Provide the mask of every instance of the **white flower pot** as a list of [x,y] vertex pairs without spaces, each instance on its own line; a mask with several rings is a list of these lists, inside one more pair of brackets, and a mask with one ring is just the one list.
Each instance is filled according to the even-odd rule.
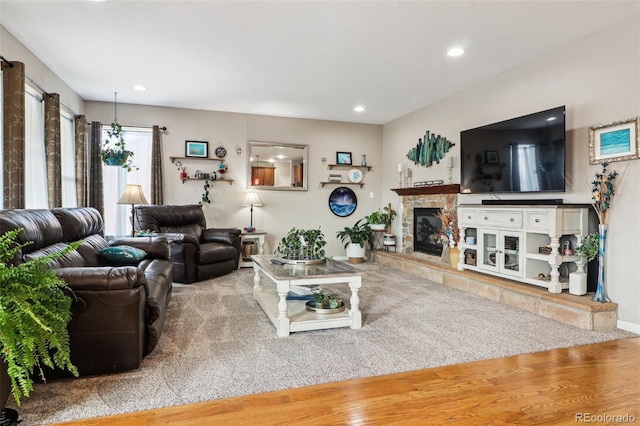
[[585,295],[587,292],[587,274],[583,272],[571,272],[569,275],[569,293],[575,295]]
[[346,249],[346,253],[348,258],[348,263],[363,263],[365,256],[365,249],[363,245],[362,248],[359,244],[349,243]]

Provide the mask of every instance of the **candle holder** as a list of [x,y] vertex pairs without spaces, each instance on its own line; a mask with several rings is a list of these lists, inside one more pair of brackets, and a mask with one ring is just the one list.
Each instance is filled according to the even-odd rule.
[[403,171],[400,171],[398,172],[399,176],[399,187],[402,188],[403,188]]

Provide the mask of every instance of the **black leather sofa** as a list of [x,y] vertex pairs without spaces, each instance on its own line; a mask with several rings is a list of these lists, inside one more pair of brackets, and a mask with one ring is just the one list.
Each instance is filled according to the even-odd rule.
[[[152,352],[161,336],[168,305],[172,292],[172,266],[169,260],[169,244],[165,238],[128,238],[111,241],[109,245],[103,237],[103,219],[95,208],[61,208],[50,210],[0,210],[0,233],[19,228],[24,229],[18,236],[18,243],[33,242],[21,250],[14,262],[26,261],[66,247],[70,242],[84,240],[78,249],[51,264],[58,276],[65,280],[75,296],[72,306],[72,318],[68,325],[71,359],[81,375],[108,373],[138,368],[144,356]],[[116,266],[110,263],[100,254],[100,250],[110,245],[127,245],[140,248],[147,253],[145,258],[133,266]],[[48,374],[53,378],[57,375],[55,371]]]
[[201,205],[144,205],[135,207],[135,230],[140,231],[150,231],[166,238],[171,242],[171,254],[170,258],[173,265],[174,277],[175,282],[184,283],[191,283],[226,274],[238,268],[239,263],[241,243],[240,230],[235,228],[207,228],[206,220]]

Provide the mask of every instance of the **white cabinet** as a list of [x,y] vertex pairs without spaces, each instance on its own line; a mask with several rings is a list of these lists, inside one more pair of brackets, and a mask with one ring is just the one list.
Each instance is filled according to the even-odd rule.
[[589,207],[585,205],[521,206],[506,206],[463,205],[458,207],[458,214],[461,240],[459,270],[468,269],[544,287],[554,293],[559,293],[568,287],[568,278],[560,276],[559,268],[564,263],[576,263],[580,269],[585,261],[581,258],[560,251],[567,240],[574,249],[588,233],[588,215]]

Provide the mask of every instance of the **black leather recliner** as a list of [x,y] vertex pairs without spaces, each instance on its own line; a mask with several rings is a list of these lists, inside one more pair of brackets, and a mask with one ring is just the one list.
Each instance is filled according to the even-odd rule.
[[[111,241],[109,245],[103,237],[103,219],[95,208],[60,208],[51,210],[37,209],[0,210],[0,234],[19,228],[23,229],[16,240],[20,243],[33,242],[21,250],[14,260],[17,264],[62,249],[71,242],[84,240],[78,249],[53,262],[51,266],[73,291],[72,318],[68,325],[71,359],[81,375],[108,373],[138,368],[143,357],[153,351],[160,339],[172,290],[172,266],[169,260],[169,244],[165,238],[125,238]],[[143,249],[148,255],[135,266],[116,266],[108,262],[99,252],[110,245],[129,245]],[[55,376],[61,372],[50,372],[49,376]]]
[[135,207],[135,230],[140,231],[150,231],[167,238],[171,244],[171,254],[170,258],[173,265],[174,281],[181,283],[191,283],[226,274],[238,268],[239,263],[241,243],[240,230],[235,228],[207,228],[205,216],[201,206],[197,205],[145,205]]

